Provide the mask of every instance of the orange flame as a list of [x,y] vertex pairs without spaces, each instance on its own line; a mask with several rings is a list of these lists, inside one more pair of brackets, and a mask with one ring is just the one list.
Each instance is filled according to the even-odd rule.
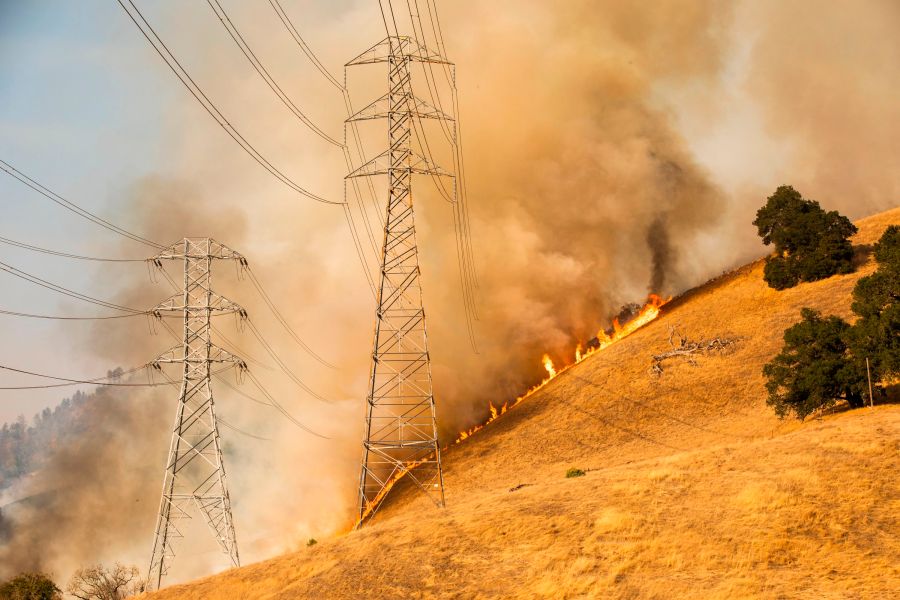
[[547,371],[549,375],[550,379],[554,378],[557,374],[556,370],[551,359],[548,354],[544,354],[542,358],[542,362],[544,367]]
[[505,402],[498,412],[491,401],[489,405],[491,416],[485,422],[460,433],[454,443],[457,444],[479,431],[548,383],[557,376],[594,353],[604,349],[634,332],[658,317],[662,306],[672,299],[665,299],[655,294],[650,294],[646,302],[637,315],[623,324],[614,318],[612,325],[612,335],[608,334],[602,329],[598,332],[595,343],[591,343],[586,350],[582,344],[578,343],[575,349],[575,362],[560,368],[555,367],[548,353],[542,356],[542,363],[549,376],[510,403],[509,401]]
[[354,529],[369,517],[380,504],[382,500],[397,482],[409,472],[425,462],[434,458],[433,453],[423,458],[398,466],[394,473],[388,481],[371,501],[366,501],[363,513],[354,525]]

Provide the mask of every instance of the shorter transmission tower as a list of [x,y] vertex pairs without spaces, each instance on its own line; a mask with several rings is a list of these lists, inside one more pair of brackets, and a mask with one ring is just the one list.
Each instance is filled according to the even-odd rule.
[[164,353],[153,362],[155,367],[168,363],[181,363],[183,375],[165,473],[149,572],[149,583],[158,589],[175,556],[175,540],[185,537],[179,527],[180,520],[191,518],[192,508],[203,515],[223,553],[227,555],[234,567],[240,564],[211,385],[212,365],[232,365],[242,370],[247,367],[242,360],[211,343],[211,316],[233,313],[245,318],[246,312],[239,305],[215,293],[211,286],[211,265],[213,260],[237,260],[243,265],[247,263],[242,255],[209,238],[185,238],[157,255],[151,260],[161,267],[161,260],[183,260],[183,291],[158,305],[152,312],[160,316],[166,311],[183,315],[183,343]]

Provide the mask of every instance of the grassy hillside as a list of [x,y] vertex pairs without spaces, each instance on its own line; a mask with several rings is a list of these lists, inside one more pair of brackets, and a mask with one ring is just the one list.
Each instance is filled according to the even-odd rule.
[[[711,282],[668,304],[658,320],[619,343],[586,359],[485,429],[445,453],[446,510],[437,510],[425,497],[400,483],[373,522],[359,532],[325,541],[301,551],[160,592],[152,598],[501,598],[884,598],[900,594],[900,493],[896,475],[900,466],[900,405],[831,413],[804,423],[778,420],[766,406],[761,367],[780,349],[782,330],[797,320],[802,305],[849,318],[850,293],[857,278],[875,269],[867,249],[890,223],[900,223],[900,208],[859,222],[857,272],[777,293],[762,282],[761,260]],[[667,326],[677,324],[690,338],[724,336],[740,339],[733,351],[699,358],[696,365],[670,361],[661,377],[649,375],[650,356],[667,348]],[[564,478],[569,466],[587,470],[585,477]]]

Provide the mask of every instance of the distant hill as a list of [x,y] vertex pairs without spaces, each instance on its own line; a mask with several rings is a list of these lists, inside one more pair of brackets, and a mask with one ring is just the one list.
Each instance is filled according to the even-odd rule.
[[17,421],[0,425],[0,494],[18,480],[36,471],[60,444],[81,432],[85,428],[78,418],[83,408],[94,396],[77,390],[70,398],[66,398],[53,408],[46,408],[34,416],[30,423],[21,415]]
[[[856,238],[858,272],[778,292],[765,286],[760,260],[697,288],[666,305],[658,319],[620,342],[587,358],[487,427],[444,453],[447,509],[439,510],[402,481],[370,524],[357,533],[320,540],[316,546],[150,595],[152,599],[313,598],[877,598],[900,597],[900,486],[900,405],[888,404],[853,411],[839,410],[805,422],[778,420],[766,405],[761,366],[780,350],[782,331],[797,320],[803,305],[850,319],[850,293],[857,279],[875,269],[869,250],[888,224],[900,223],[900,208],[860,221]],[[660,377],[648,373],[652,355],[668,348],[668,326],[676,325],[691,338],[723,336],[739,340],[732,350],[700,357],[696,363],[669,361]],[[570,466],[586,470],[584,477],[565,478]]]

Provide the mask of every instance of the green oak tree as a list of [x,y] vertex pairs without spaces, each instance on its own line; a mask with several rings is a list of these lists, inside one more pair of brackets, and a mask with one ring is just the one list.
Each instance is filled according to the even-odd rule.
[[846,321],[834,316],[823,316],[815,310],[805,308],[801,310],[802,320],[784,331],[784,345],[780,353],[764,367],[763,372],[767,378],[768,404],[773,407],[777,415],[782,418],[792,413],[801,420],[818,409],[828,407],[843,399],[853,407],[864,406],[865,373],[860,371],[855,361],[848,360],[849,350],[846,337],[851,327]]
[[754,224],[764,244],[774,246],[775,254],[765,259],[764,278],[771,287],[779,290],[796,286],[799,282],[820,280],[836,274],[852,272],[853,251],[849,239],[858,230],[850,220],[835,211],[824,211],[817,201],[804,199],[792,186],[780,186],[763,207],[758,210]]

